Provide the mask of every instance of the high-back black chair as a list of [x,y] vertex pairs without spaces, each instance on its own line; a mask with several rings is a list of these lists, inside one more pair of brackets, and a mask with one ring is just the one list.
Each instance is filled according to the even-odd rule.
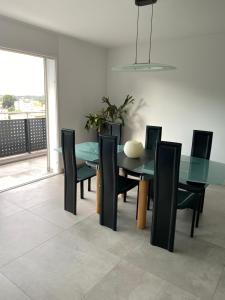
[[191,156],[197,157],[199,158],[210,159],[211,151],[212,146],[213,132],[207,131],[194,130],[193,133],[192,143]]
[[116,136],[117,138],[117,143],[120,144],[121,144],[122,136],[122,124],[118,123],[109,123],[109,125],[111,128],[111,134],[112,136]]
[[145,148],[146,149],[150,150],[154,152],[156,151],[156,149],[157,143],[161,141],[162,131],[162,127],[156,126],[151,126],[147,125],[146,128]]
[[101,193],[100,191],[101,201],[100,224],[108,227],[114,230],[117,230],[117,202],[118,194],[123,194],[129,190],[137,186],[139,181],[130,179],[118,175],[119,171],[117,164],[117,136],[103,136],[99,135],[99,150],[100,162],[99,164],[101,177],[100,181]]
[[101,205],[100,224],[108,227],[116,231],[117,225],[117,179],[118,175],[117,158],[117,137],[111,136],[100,136],[99,139],[100,170],[101,174],[101,194],[100,192],[101,200]]
[[181,144],[176,143],[164,142],[160,142],[157,147],[155,163],[154,190],[154,206],[152,223],[151,230],[151,242],[152,244],[166,249],[173,252],[174,244],[175,228],[176,222],[177,200],[178,194],[177,196],[179,173],[180,162],[181,152]]
[[[210,160],[213,136],[213,132],[209,131],[195,130],[193,132],[192,145],[191,152],[191,156]],[[205,191],[207,187],[207,185],[199,183],[189,182],[185,183],[187,184],[181,183],[180,186],[181,187],[190,191],[199,191],[201,194],[200,208],[199,212],[203,211],[205,195]],[[198,227],[199,219],[199,214],[198,214],[196,226]]]
[[176,222],[176,215],[177,209],[193,208],[193,213],[191,229],[191,237],[193,237],[196,214],[196,212],[199,206],[198,202],[199,200],[196,194],[182,190],[178,190],[181,149],[182,145],[178,143],[164,142],[160,142],[157,147],[156,153],[155,166],[154,189],[154,205],[151,230],[151,242],[152,244],[173,252],[174,246],[174,242]]
[[103,135],[116,136],[117,138],[117,143],[120,144],[121,144],[122,132],[122,124],[119,123],[107,122],[104,125],[104,126],[101,131],[101,135]]
[[[145,149],[147,149],[151,151],[153,153],[155,153],[158,142],[162,141],[161,140],[162,132],[162,127],[156,126],[147,125],[146,127],[145,142]],[[153,199],[154,190],[153,183],[153,177],[151,180],[149,177],[149,185],[150,187],[148,191],[148,204],[147,206],[149,210],[150,208],[150,201],[151,197]],[[131,171],[125,170],[124,169],[124,173],[126,177],[129,175],[136,177],[138,177],[141,175],[139,174]],[[126,194],[124,197],[124,201],[126,201]],[[136,216],[137,218],[137,213]]]
[[64,209],[69,212],[76,214],[77,190],[77,183],[80,182],[80,195],[82,199],[84,196],[84,191],[83,182],[88,179],[89,180],[96,175],[95,169],[92,169],[85,164],[81,165],[78,168],[76,164],[75,147],[75,131],[70,129],[61,129],[61,137],[62,151],[64,166]]
[[[148,125],[147,124],[146,129],[145,148],[149,150],[153,153],[155,153],[157,145],[161,140],[162,132],[162,127],[156,126],[152,126]],[[150,209],[150,200],[153,199],[154,195],[154,186],[153,179],[149,180],[149,187],[150,185],[148,196],[148,209]]]

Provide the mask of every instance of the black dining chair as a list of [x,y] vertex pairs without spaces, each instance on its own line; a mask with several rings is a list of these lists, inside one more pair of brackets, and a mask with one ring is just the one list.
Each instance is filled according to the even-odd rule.
[[[155,154],[156,149],[158,142],[162,141],[161,140],[162,132],[162,127],[156,126],[152,126],[148,125],[146,126],[145,145],[145,149],[149,150],[153,153]],[[153,199],[154,187],[153,181],[153,177],[149,178],[149,184],[150,186],[148,194],[148,209],[150,209],[150,200]],[[136,177],[140,177],[140,174],[128,170],[124,170],[125,177],[129,176],[128,175]],[[126,196],[124,198],[125,202],[126,200]]]
[[122,136],[122,124],[120,123],[107,122],[103,125],[105,126],[101,129],[101,135],[103,135],[116,136],[117,138],[117,143],[120,144],[121,144]]
[[[162,127],[156,126],[148,126],[150,125],[146,126],[146,135],[145,144],[145,148],[153,152],[151,153],[155,153],[156,151],[157,144],[161,141],[162,131]],[[149,180],[149,184],[150,186],[148,194],[148,209],[150,209],[150,202],[152,198],[153,200],[154,194],[154,179],[153,181],[154,176],[150,179]]]
[[193,211],[190,236],[193,237],[196,217],[196,212],[199,208],[200,194],[189,192],[184,190],[178,189],[181,149],[182,145],[178,143],[164,142],[159,142],[156,152],[154,185],[154,194],[153,211],[151,231],[151,242],[152,244],[166,249],[170,251],[174,251],[174,244],[177,209],[184,209],[191,208]]
[[84,181],[90,179],[96,175],[96,171],[85,164],[77,166],[76,162],[75,149],[75,130],[67,129],[61,129],[61,137],[62,151],[64,166],[64,209],[76,215],[77,189],[77,183],[80,183],[80,198],[83,199],[84,197]]
[[119,194],[123,194],[137,186],[139,182],[136,180],[127,178],[119,175],[119,169],[117,165],[117,145],[118,145],[116,136],[101,136],[100,134],[99,139],[100,175],[100,189],[101,205],[100,220],[100,224],[108,227],[116,231],[117,229],[117,199]]
[[[208,160],[210,159],[212,144],[213,136],[213,132],[209,131],[195,130],[193,132],[192,145],[191,152],[191,156],[199,158],[207,159]],[[187,183],[180,183],[180,187],[187,190],[195,192],[200,192],[201,194],[200,208],[199,213],[202,213],[204,205],[205,193],[205,191],[208,185],[199,183],[189,182],[185,182]],[[199,214],[198,214],[196,223],[196,227],[198,227],[199,219]]]
[[156,151],[157,143],[161,141],[162,131],[162,127],[157,126],[153,126],[147,125],[146,128],[145,148],[146,149],[150,150],[155,153]]

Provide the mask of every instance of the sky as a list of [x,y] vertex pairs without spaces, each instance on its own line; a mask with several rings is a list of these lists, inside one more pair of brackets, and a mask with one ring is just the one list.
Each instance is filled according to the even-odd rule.
[[16,96],[23,96],[27,95],[32,96],[44,96],[44,75],[43,58],[38,57],[29,55],[23,54],[2,50],[0,50],[0,95],[10,94]]

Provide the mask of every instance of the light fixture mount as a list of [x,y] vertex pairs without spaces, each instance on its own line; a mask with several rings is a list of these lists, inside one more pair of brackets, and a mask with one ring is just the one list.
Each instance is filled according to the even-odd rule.
[[157,2],[157,0],[135,0],[135,4],[138,6],[144,6],[153,4]]

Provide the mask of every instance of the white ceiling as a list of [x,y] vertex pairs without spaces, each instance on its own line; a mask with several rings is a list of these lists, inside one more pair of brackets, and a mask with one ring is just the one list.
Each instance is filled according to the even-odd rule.
[[[134,0],[40,0],[36,1],[28,0],[0,0],[0,14],[35,25],[66,34],[86,40],[108,47],[116,46],[133,43],[135,39],[137,8],[134,3]],[[178,38],[211,33],[220,33],[225,32],[225,0],[158,0],[155,7],[153,38],[161,39],[164,38]],[[140,13],[140,30],[142,40],[147,40],[149,33],[149,26],[150,6],[142,7]]]

